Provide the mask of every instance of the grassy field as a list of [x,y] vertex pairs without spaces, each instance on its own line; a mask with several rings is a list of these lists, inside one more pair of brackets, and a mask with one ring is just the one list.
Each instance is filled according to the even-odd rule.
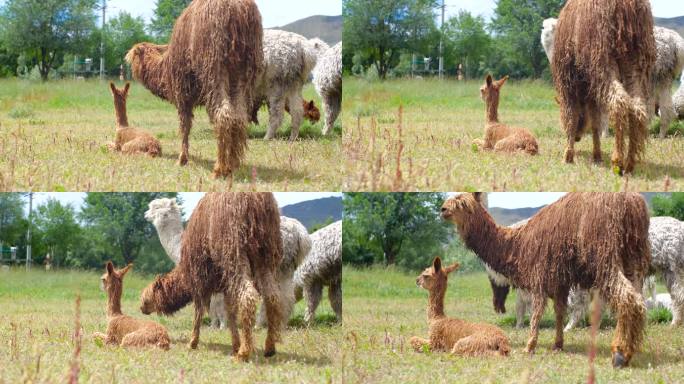
[[[415,286],[416,274],[409,274],[392,270],[376,269],[364,270],[344,269],[344,296],[346,344],[345,365],[350,382],[379,383],[408,383],[423,382],[448,383],[586,383],[588,374],[587,348],[589,339],[589,328],[579,328],[565,334],[565,351],[551,352],[554,335],[552,306],[548,306],[542,325],[536,354],[531,357],[523,351],[528,337],[529,329],[513,329],[515,295],[510,295],[507,303],[508,315],[496,315],[493,310],[489,283],[484,273],[456,274],[451,276],[445,302],[446,315],[477,322],[487,322],[499,325],[510,338],[513,350],[510,358],[461,358],[442,353],[414,353],[407,342],[411,336],[427,337],[426,304],[428,292]],[[679,383],[684,375],[684,329],[669,330],[669,325],[651,320],[648,326],[643,351],[635,356],[629,369],[616,370],[611,367],[610,344],[614,329],[608,325],[599,330],[596,375],[598,383],[616,382],[623,383]],[[665,292],[660,285],[659,292]]]
[[[265,331],[260,329],[256,334],[258,354],[250,363],[240,364],[231,362],[229,332],[202,327],[198,350],[191,350],[186,347],[191,332],[193,307],[188,306],[172,317],[149,317],[167,326],[172,342],[169,352],[156,349],[127,349],[97,345],[91,337],[93,332],[106,330],[105,295],[99,288],[100,273],[55,271],[48,273],[35,269],[30,274],[18,269],[0,272],[0,383],[56,383],[65,382],[74,350],[75,296],[81,294],[81,323],[84,336],[79,361],[81,383],[153,383],[184,382],[197,383],[214,382],[249,383],[272,382],[305,383],[340,382],[341,345],[343,341],[341,326],[331,324],[334,314],[325,299],[317,312],[317,324],[309,328],[295,325],[301,324],[304,308],[302,301],[297,305],[291,327],[283,333],[283,342],[278,344],[278,353],[274,358],[266,359],[262,357]],[[140,318],[146,317],[138,311],[140,290],[153,278],[136,274],[134,270],[125,279],[122,305],[124,313]]]
[[595,166],[591,159],[591,137],[585,137],[576,147],[575,165],[563,164],[565,139],[560,129],[558,108],[554,100],[555,92],[547,82],[510,81],[503,87],[498,116],[503,123],[528,128],[537,136],[541,152],[537,157],[521,154],[506,154],[478,151],[472,144],[473,139],[483,137],[485,120],[484,105],[479,96],[481,81],[391,80],[384,82],[369,82],[361,79],[344,78],[343,144],[346,160],[344,190],[412,190],[561,191],[586,190],[613,191],[627,190],[646,191],[680,190],[684,188],[684,121],[672,125],[669,138],[661,140],[656,137],[654,125],[643,158],[633,175],[621,178],[613,172],[610,163],[614,137],[602,140],[603,163]]
[[[156,98],[139,84],[133,84],[128,100],[129,123],[133,126],[144,129],[160,139],[164,156],[154,159],[143,156],[128,156],[107,151],[106,144],[115,138],[115,120],[113,102],[107,83],[95,80],[82,82],[67,80],[44,83],[16,80],[0,80],[0,190],[81,191],[194,191],[225,190],[229,184],[224,180],[215,180],[210,176],[216,156],[216,140],[204,109],[196,109],[194,125],[190,135],[190,162],[185,168],[176,165],[180,147],[177,113],[173,106]],[[305,122],[300,131],[300,140],[289,143],[289,114],[275,141],[262,140],[268,120],[266,108],[262,108],[259,115],[261,126],[251,125],[249,145],[243,165],[235,175],[233,190],[298,191],[340,190],[342,177],[340,125],[329,138],[321,136],[322,120],[315,125]],[[315,99],[320,107],[320,100],[310,84],[306,86],[304,96]]]

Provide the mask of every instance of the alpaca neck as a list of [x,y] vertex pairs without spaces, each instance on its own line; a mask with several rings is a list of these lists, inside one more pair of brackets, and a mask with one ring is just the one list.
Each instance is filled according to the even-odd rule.
[[122,96],[114,95],[114,100],[116,119],[117,127],[127,127],[129,126],[127,118],[126,106],[126,102],[125,98],[121,97]]
[[142,63],[142,70],[138,80],[151,92],[158,97],[166,100],[170,100],[166,94],[164,80],[166,76],[164,75],[165,69],[164,61],[162,55],[146,55],[145,59]]
[[[509,272],[514,266],[510,258],[512,254],[509,244],[513,229],[499,227],[485,208],[478,204],[474,208],[474,212],[470,214],[472,216],[463,222],[465,224],[459,224],[458,227],[459,232],[466,246],[473,251],[487,264],[495,271],[509,278],[511,277]],[[504,255],[501,250],[508,250]]]
[[496,100],[490,100],[486,102],[486,119],[487,123],[497,123],[499,122],[498,117],[498,99],[494,99]]
[[169,315],[175,313],[192,300],[192,296],[184,279],[184,272],[177,266],[170,272],[161,278],[161,288],[155,292],[155,299],[157,306],[161,311],[163,313]]
[[445,289],[437,289],[439,290],[429,292],[427,314],[429,321],[439,318],[445,317],[444,309],[444,305]]
[[107,312],[107,317],[113,317],[122,314],[121,307],[121,288],[108,293]]
[[168,256],[173,260],[176,265],[180,262],[180,251],[182,234],[184,230],[179,215],[178,220],[166,223],[163,230],[159,231],[158,228],[158,234],[162,245]]

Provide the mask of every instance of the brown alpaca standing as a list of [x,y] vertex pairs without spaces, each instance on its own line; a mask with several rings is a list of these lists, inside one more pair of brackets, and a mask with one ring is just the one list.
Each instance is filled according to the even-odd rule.
[[411,337],[410,343],[415,351],[420,352],[425,346],[429,346],[431,351],[450,351],[453,355],[466,356],[473,356],[492,355],[507,356],[510,350],[508,338],[501,329],[493,325],[472,323],[459,319],[447,317],[444,312],[444,299],[448,281],[448,275],[459,267],[458,263],[442,268],[440,257],[435,257],[432,267],[426,269],[416,280],[416,284],[429,292],[427,312],[429,327],[429,339],[424,339],[417,337]]
[[513,152],[522,151],[535,156],[538,152],[538,144],[535,138],[530,131],[524,128],[513,127],[500,123],[498,119],[498,108],[501,88],[507,80],[508,76],[496,81],[492,79],[491,75],[488,75],[485,84],[480,88],[481,98],[485,102],[486,110],[486,114],[485,135],[484,139],[478,139],[474,140],[475,144],[487,150],[493,150],[499,152]]
[[638,193],[570,193],[554,203],[543,208],[524,225],[516,228],[499,227],[480,202],[480,193],[458,195],[447,200],[442,207],[442,218],[454,223],[464,243],[495,271],[507,277],[515,287],[529,291],[532,296],[531,334],[526,350],[531,353],[536,349],[538,328],[548,298],[553,298],[556,317],[556,335],[554,349],[563,349],[563,324],[570,287],[578,286],[583,289],[596,288],[617,315],[617,325],[611,347],[614,367],[626,366],[642,342],[645,322],[645,307],[641,293],[641,285],[650,265],[650,246],[648,237],[649,217],[644,199]]
[[189,137],[193,116],[193,108],[204,104],[217,137],[218,153],[213,172],[215,177],[230,177],[239,167],[247,145],[247,126],[255,80],[263,60],[261,15],[253,0],[193,0],[176,21],[169,44],[164,46],[148,43],[137,44],[126,54],[126,59],[131,65],[133,76],[155,95],[170,102],[177,108],[182,136],[182,144],[179,165],[186,165],[188,160]]
[[[649,110],[646,104],[652,90],[652,74],[656,58],[656,45],[653,32],[653,21],[649,0],[568,0],[560,13],[554,39],[554,53],[551,60],[551,69],[560,107],[560,118],[567,140],[565,163],[574,162],[574,142],[580,140],[584,132],[591,131],[593,139],[593,158],[596,163],[601,161],[600,137],[602,116],[607,113],[615,125],[615,145],[611,162],[622,172],[632,172],[636,162],[643,153],[648,132]],[[629,147],[625,158],[625,135],[629,141]]]
[[[272,193],[209,193],[200,200],[191,217],[182,238],[180,263],[169,273],[158,278],[143,291],[141,297],[141,311],[146,314],[156,312],[171,315],[192,300],[196,309],[190,348],[197,348],[202,317],[209,305],[211,294],[223,292],[232,338],[232,348],[235,359],[246,362],[255,348],[253,336],[256,308],[260,296],[263,300],[266,310],[268,331],[265,344],[264,356],[269,357],[275,355],[275,344],[279,339],[282,314],[278,285],[276,279],[283,252],[281,239],[279,209]],[[242,333],[238,333],[237,321],[239,317]]]
[[107,344],[119,345],[125,347],[131,346],[134,347],[155,346],[165,350],[169,350],[170,340],[167,331],[163,326],[154,322],[146,320],[139,320],[123,314],[121,310],[121,299],[123,283],[123,279],[126,273],[132,268],[132,263],[120,270],[115,270],[112,262],[106,263],[106,271],[101,278],[101,283],[108,296],[107,311],[108,325],[106,334],[97,332],[92,335],[96,339],[102,340]]
[[153,157],[161,156],[161,146],[159,141],[150,134],[138,130],[129,126],[127,117],[126,106],[126,101],[130,87],[130,83],[126,83],[123,89],[117,89],[114,84],[110,81],[110,89],[113,96],[117,124],[115,142],[109,145],[111,149],[128,154],[145,153]]

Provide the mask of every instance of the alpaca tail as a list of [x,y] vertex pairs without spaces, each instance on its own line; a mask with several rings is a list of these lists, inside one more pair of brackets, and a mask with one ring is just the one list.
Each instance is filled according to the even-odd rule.
[[625,118],[625,110],[631,115],[641,124],[646,124],[649,118],[648,109],[645,103],[645,101],[640,98],[635,98],[629,95],[620,81],[614,78],[611,83],[607,92],[606,101],[611,117],[615,122]]

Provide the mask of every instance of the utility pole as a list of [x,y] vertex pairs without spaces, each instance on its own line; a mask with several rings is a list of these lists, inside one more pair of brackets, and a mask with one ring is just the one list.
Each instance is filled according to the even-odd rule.
[[29,270],[32,259],[32,255],[31,254],[32,250],[31,243],[32,209],[33,192],[29,192],[29,201],[28,222],[27,237],[26,260],[26,269]]
[[102,81],[105,77],[105,61],[104,57],[105,51],[104,44],[106,21],[106,0],[102,0],[102,32],[100,48],[101,57],[100,58],[100,78]]
[[439,48],[439,73],[438,75],[441,80],[443,78],[444,70],[444,61],[443,48],[444,32],[445,10],[445,0],[442,0],[441,11],[441,28]]

